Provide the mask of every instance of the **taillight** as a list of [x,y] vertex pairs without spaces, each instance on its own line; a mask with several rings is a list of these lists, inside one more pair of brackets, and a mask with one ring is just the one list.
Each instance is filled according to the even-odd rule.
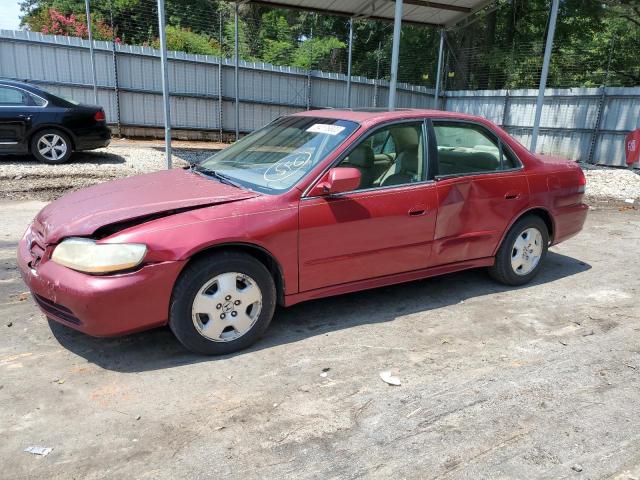
[[581,169],[579,179],[578,193],[585,193],[586,182],[586,178],[583,171]]
[[100,110],[96,112],[94,116],[94,120],[97,122],[105,121],[107,119],[103,110]]

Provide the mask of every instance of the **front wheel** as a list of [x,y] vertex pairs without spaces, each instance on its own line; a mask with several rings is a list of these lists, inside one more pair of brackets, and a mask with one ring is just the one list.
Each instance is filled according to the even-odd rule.
[[503,284],[514,286],[523,285],[532,280],[539,271],[543,260],[547,252],[549,240],[549,232],[546,224],[539,216],[530,215],[522,218],[515,223],[509,231],[496,255],[495,264],[488,269],[491,277]]
[[177,338],[185,347],[197,353],[208,355],[216,355],[230,353],[247,347],[257,341],[268,326],[274,313],[276,301],[276,291],[273,277],[263,264],[251,256],[233,252],[221,252],[195,261],[186,268],[176,283],[171,300],[169,325]]

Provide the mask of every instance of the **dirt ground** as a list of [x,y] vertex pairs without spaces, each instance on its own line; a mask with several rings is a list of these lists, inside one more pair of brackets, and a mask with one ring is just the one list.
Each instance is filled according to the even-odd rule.
[[[263,340],[247,351],[219,358],[202,358],[186,352],[166,328],[117,339],[94,339],[61,327],[50,328],[21,283],[14,261],[17,240],[43,202],[2,200],[0,206],[0,414],[2,479],[22,479],[329,478],[413,478],[438,479],[577,478],[640,479],[640,281],[636,261],[640,227],[640,213],[625,205],[592,209],[584,233],[552,249],[541,273],[533,284],[517,289],[496,285],[480,270],[301,304],[279,312]],[[402,386],[388,386],[378,375],[388,369],[400,378]],[[46,458],[22,451],[31,445],[54,449]]]

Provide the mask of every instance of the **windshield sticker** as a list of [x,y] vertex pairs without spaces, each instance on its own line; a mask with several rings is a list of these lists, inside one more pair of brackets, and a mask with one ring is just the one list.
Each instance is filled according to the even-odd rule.
[[345,130],[345,127],[343,126],[328,124],[315,124],[305,130],[308,132],[313,133],[321,133],[335,136]]
[[267,181],[281,181],[289,177],[302,169],[311,163],[311,152],[298,152],[287,156],[270,166],[264,174],[264,179]]

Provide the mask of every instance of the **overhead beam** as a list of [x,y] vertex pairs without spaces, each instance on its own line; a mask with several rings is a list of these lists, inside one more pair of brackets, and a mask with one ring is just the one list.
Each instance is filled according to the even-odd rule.
[[[249,0],[247,3],[275,8],[299,11],[315,12],[320,14],[331,15],[340,17],[375,20],[385,22],[393,22],[393,18],[384,17],[363,13],[359,13],[356,15],[348,12],[324,8],[314,8],[288,4],[270,0],[266,1],[260,0]],[[414,21],[416,20],[402,19],[403,24],[423,26],[442,27],[442,25],[435,23]]]
[[[430,8],[463,13],[471,13],[473,8],[461,6],[445,4],[441,3],[428,1],[424,0],[404,0],[405,4],[418,6]],[[388,2],[392,2],[394,0],[387,0]]]

